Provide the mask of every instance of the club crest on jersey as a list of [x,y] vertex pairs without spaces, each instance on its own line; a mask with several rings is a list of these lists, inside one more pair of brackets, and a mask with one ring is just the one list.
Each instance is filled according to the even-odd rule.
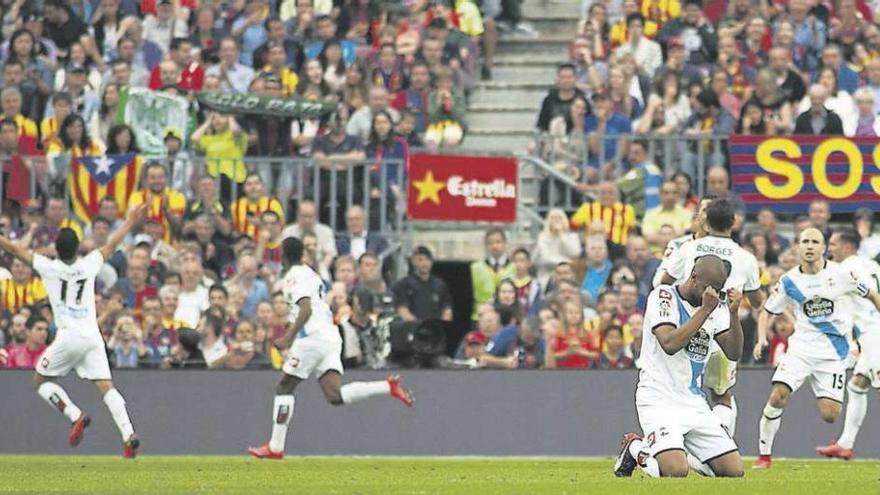
[[711,339],[708,333],[705,329],[701,328],[690,340],[685,348],[685,352],[692,361],[697,362],[705,362],[708,356]]
[[804,302],[803,307],[804,314],[811,318],[817,318],[828,317],[834,313],[834,302],[828,299],[822,298],[818,296],[814,296],[813,298]]
[[664,289],[660,289],[658,293],[658,297],[659,313],[661,318],[668,318],[671,312],[672,298],[672,294],[668,291]]

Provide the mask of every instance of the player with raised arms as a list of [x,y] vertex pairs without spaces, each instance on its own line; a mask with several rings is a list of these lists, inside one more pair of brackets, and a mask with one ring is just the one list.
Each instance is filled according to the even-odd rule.
[[625,434],[623,445],[614,467],[614,474],[619,477],[630,476],[637,466],[650,477],[684,477],[691,467],[706,476],[737,477],[743,476],[743,466],[737,445],[712,412],[702,389],[702,377],[713,341],[717,343],[730,360],[738,360],[741,356],[743,345],[743,333],[737,313],[743,295],[736,289],[723,290],[730,268],[722,259],[713,254],[698,258],[687,280],[677,286],[662,285],[653,290],[648,298],[640,357],[642,364],[635,396],[639,422],[645,437],[631,433]]
[[285,272],[282,282],[284,295],[290,308],[289,322],[283,344],[293,340],[282,368],[283,375],[276,387],[273,408],[273,425],[269,442],[257,447],[248,447],[247,452],[254,457],[268,459],[283,459],[288,426],[293,414],[295,401],[293,393],[299,383],[315,374],[327,400],[333,405],[350,404],[377,396],[390,396],[401,401],[409,408],[413,403],[410,393],[401,386],[399,376],[389,376],[385,381],[355,382],[342,385],[343,366],[341,361],[342,341],[338,328],[334,325],[332,313],[324,298],[324,285],[319,275],[302,263],[303,245],[299,239],[292,237],[284,240],[282,244],[282,261]]
[[[853,329],[859,344],[860,352],[852,376],[847,385],[847,403],[843,430],[838,440],[830,445],[816,448],[817,453],[824,456],[849,460],[853,458],[855,441],[863,421],[867,413],[867,394],[870,386],[880,390],[880,313],[871,302],[861,297],[854,297],[852,303],[855,307]],[[829,252],[833,261],[840,263],[843,269],[855,275],[858,280],[867,287],[880,291],[880,266],[872,260],[857,254],[861,241],[859,234],[853,229],[843,229],[832,234],[829,241]]]
[[[731,238],[735,220],[735,211],[732,203],[726,199],[715,199],[707,205],[701,202],[701,208],[705,211],[703,224],[706,234],[684,243],[669,257],[665,272],[662,276],[662,283],[671,285],[690,274],[697,258],[710,254],[717,255],[731,267],[731,272],[724,286],[724,290],[733,289],[742,292],[753,308],[760,308],[764,300],[764,294],[761,290],[759,267],[755,256],[743,248]],[[727,429],[731,436],[735,435],[737,408],[732,390],[736,382],[736,361],[728,359],[725,354],[717,345],[713,345],[706,368],[704,384],[710,390],[713,412]]]
[[33,382],[39,396],[67,417],[72,423],[69,435],[69,444],[73,448],[80,443],[91,418],[76,406],[62,387],[53,381],[75,370],[80,378],[93,381],[121,434],[123,442],[123,458],[135,458],[141,442],[130,421],[123,397],[113,384],[104,342],[97,322],[95,299],[95,280],[106,259],[110,257],[132,228],[144,219],[146,212],[146,204],[130,210],[124,223],[111,236],[104,246],[78,258],[79,239],[74,231],[68,228],[61,229],[55,241],[56,259],[51,259],[26,249],[0,236],[0,247],[36,270],[46,287],[57,328],[56,338],[38,361],[33,378]]
[[816,398],[822,420],[833,423],[841,413],[854,313],[853,296],[870,300],[874,307],[880,309],[880,293],[864,285],[842,265],[825,259],[825,240],[821,230],[811,227],[802,231],[797,240],[800,264],[781,276],[766,302],[758,320],[758,338],[753,353],[757,360],[767,346],[768,331],[773,321],[790,305],[794,308],[795,332],[789,339],[789,345],[772,378],[772,388],[759,425],[759,457],[751,467],[758,469],[770,469],[773,442],[780,427],[782,414],[790,396],[808,380]]

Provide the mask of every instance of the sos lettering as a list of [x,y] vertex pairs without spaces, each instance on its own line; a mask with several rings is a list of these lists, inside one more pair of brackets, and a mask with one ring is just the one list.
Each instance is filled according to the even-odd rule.
[[[840,137],[830,137],[817,145],[811,160],[811,173],[814,185],[819,193],[830,199],[844,199],[854,194],[862,183],[866,165],[863,160],[861,151],[856,143],[848,139]],[[758,191],[767,198],[780,200],[792,198],[801,192],[805,181],[804,173],[798,165],[789,161],[804,156],[799,144],[790,138],[768,138],[758,146],[755,155],[758,165],[769,174],[783,177],[785,181],[779,184],[774,184],[769,175],[756,176],[754,182]],[[849,166],[846,178],[842,183],[835,184],[828,179],[827,162],[830,156],[835,153],[840,153],[846,156]],[[873,166],[880,172],[880,142],[872,150]],[[880,175],[870,177],[869,182],[874,192],[880,196]]]

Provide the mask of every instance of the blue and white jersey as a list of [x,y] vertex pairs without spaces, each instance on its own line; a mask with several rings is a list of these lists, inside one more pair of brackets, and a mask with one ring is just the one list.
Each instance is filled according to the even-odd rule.
[[863,298],[868,295],[869,289],[838,263],[827,261],[824,268],[815,274],[806,274],[801,271],[800,266],[793,268],[781,276],[764,306],[765,310],[773,314],[781,314],[789,303],[793,306],[795,317],[795,332],[789,339],[789,352],[796,351],[801,354],[816,359],[830,359],[845,360],[849,353],[855,313],[856,309],[853,304],[854,297]]
[[648,298],[643,330],[643,338],[640,357],[641,368],[638,386],[640,390],[650,391],[652,395],[668,399],[677,403],[705,404],[706,400],[702,390],[702,377],[712,344],[716,336],[728,331],[730,327],[729,309],[726,304],[719,304],[706,320],[704,324],[685,347],[672,355],[668,355],[660,345],[653,331],[662,325],[672,325],[679,328],[686,323],[699,308],[693,306],[681,297],[677,287],[662,285],[651,292]]
[[[866,333],[874,333],[880,336],[880,313],[871,301],[863,297],[856,295],[851,300],[855,310],[853,315],[854,323],[853,331],[855,339]],[[865,286],[880,292],[880,266],[874,261],[859,255],[853,255],[840,262],[841,267],[847,272],[855,276],[859,282]]]

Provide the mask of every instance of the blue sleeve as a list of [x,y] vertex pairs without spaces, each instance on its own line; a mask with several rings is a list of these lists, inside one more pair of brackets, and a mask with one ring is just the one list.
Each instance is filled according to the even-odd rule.
[[515,327],[506,327],[497,334],[493,340],[493,344],[490,350],[486,351],[491,355],[497,357],[506,357],[509,353],[512,344],[516,341],[517,333]]

